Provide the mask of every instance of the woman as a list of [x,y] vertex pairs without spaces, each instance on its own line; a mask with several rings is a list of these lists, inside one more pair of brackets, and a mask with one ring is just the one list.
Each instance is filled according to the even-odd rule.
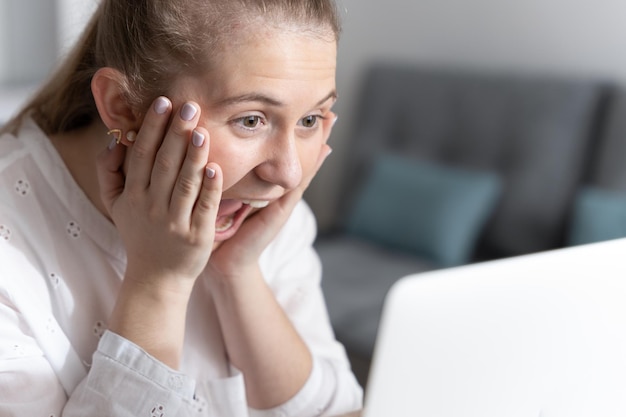
[[0,214],[1,258],[0,325],[5,348],[0,354],[0,415],[93,416],[266,416],[336,415],[360,408],[362,393],[352,374],[343,349],[332,334],[319,285],[321,268],[312,247],[316,224],[301,196],[330,150],[326,143],[334,121],[336,50],[339,28],[335,5],[329,0],[217,0],[151,1],[103,0],[74,53],[17,117],[6,126],[0,141]]

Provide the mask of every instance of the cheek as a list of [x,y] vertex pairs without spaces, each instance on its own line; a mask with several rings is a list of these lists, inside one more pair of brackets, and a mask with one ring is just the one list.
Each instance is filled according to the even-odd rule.
[[313,140],[304,140],[298,151],[299,155],[300,163],[302,170],[303,177],[307,177],[315,169],[317,161],[318,160],[323,142],[321,139],[314,139],[310,138]]
[[254,167],[256,163],[255,160],[256,151],[240,145],[238,146],[236,141],[228,140],[221,140],[212,136],[211,143],[211,147],[209,153],[209,161],[216,163],[221,167],[223,174],[224,182],[223,187],[225,191],[230,188],[248,174]]

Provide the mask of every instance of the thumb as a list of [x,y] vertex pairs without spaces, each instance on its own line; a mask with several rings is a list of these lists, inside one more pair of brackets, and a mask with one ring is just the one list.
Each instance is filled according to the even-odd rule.
[[126,152],[126,147],[117,145],[113,141],[110,146],[99,154],[97,160],[97,173],[101,199],[109,215],[111,216],[112,206],[124,189],[125,180],[125,176],[122,169]]

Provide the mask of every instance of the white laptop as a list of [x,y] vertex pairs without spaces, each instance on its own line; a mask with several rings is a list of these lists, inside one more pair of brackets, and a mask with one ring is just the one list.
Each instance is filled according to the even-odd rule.
[[611,241],[409,276],[394,285],[387,297],[374,354],[365,400],[363,417],[595,417],[626,416],[626,239]]

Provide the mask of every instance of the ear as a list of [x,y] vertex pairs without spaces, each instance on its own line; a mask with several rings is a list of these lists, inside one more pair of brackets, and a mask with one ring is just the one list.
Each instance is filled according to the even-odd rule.
[[120,141],[126,145],[130,144],[125,135],[130,131],[137,131],[141,122],[138,114],[132,109],[127,100],[125,95],[126,89],[125,76],[115,69],[108,67],[104,67],[99,69],[94,75],[91,82],[91,87],[96,106],[100,116],[105,125],[110,129],[119,129],[122,131]]

